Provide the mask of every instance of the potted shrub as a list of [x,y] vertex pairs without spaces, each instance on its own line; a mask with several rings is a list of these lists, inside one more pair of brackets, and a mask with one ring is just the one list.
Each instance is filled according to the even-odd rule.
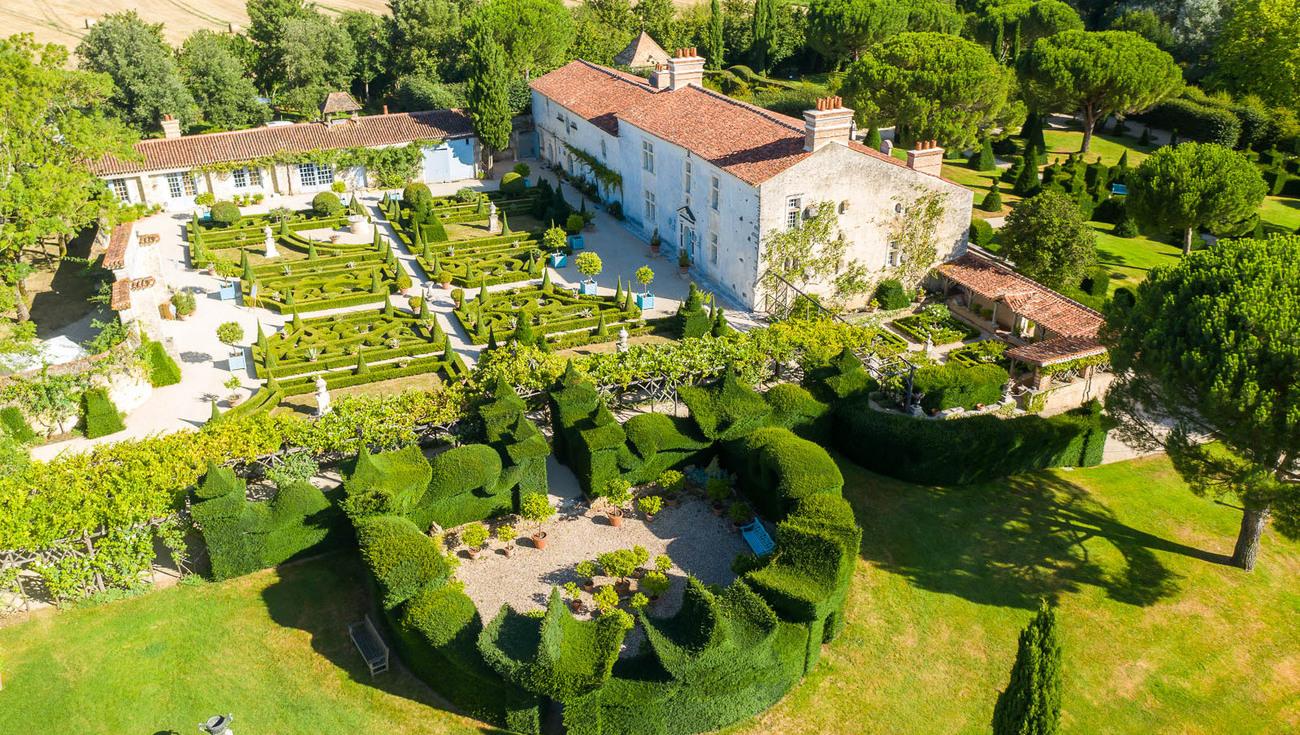
[[598,286],[595,277],[600,274],[603,268],[603,264],[599,255],[593,252],[582,252],[574,259],[579,273],[587,277],[580,285],[580,293],[584,295],[598,295]]
[[531,167],[526,163],[520,162],[515,164],[512,170],[521,177],[523,178],[523,183],[525,188],[531,185],[529,178],[531,171]]
[[634,576],[640,577],[643,572],[643,568],[650,562],[650,555],[647,549],[640,545],[634,545],[631,549],[635,563]]
[[238,376],[232,375],[223,385],[230,393],[227,398],[228,404],[233,407],[240,402],[241,396],[238,392],[242,385],[242,383]]
[[575,613],[580,613],[584,611],[584,606],[581,599],[581,592],[577,584],[573,582],[569,582],[562,586],[569,601],[570,610]]
[[630,579],[638,568],[636,553],[630,549],[621,549],[598,555],[597,560],[606,575],[613,577],[617,580],[616,585],[620,591],[625,592],[630,589]]
[[596,563],[590,560],[585,560],[575,564],[574,570],[577,575],[584,580],[581,587],[588,592],[594,591],[594,578],[596,575]]
[[665,575],[671,570],[673,563],[670,557],[665,554],[660,554],[655,557],[654,562],[655,571]]
[[743,502],[737,501],[731,504],[728,509],[728,516],[732,523],[734,529],[738,531],[744,525],[748,524],[753,518],[752,512],[747,504]]
[[593,601],[598,610],[603,614],[607,614],[618,608],[619,600],[619,596],[616,590],[611,586],[606,586],[602,587],[593,594]]
[[650,242],[650,250],[652,256],[656,257],[660,254],[661,244],[661,237],[657,228],[653,232]]
[[202,192],[194,197],[194,202],[200,213],[207,219],[208,213],[208,209],[216,203],[215,195],[211,192]]
[[442,270],[438,272],[437,278],[440,285],[443,289],[448,289],[451,287],[452,275],[448,270]]
[[188,291],[182,290],[173,293],[170,299],[173,308],[178,318],[184,320],[194,313],[197,307],[197,303],[194,294]]
[[654,571],[646,574],[640,581],[639,589],[648,596],[651,601],[656,601],[669,589],[670,582],[665,572]]
[[541,530],[541,524],[553,516],[556,511],[549,501],[546,495],[539,493],[531,493],[524,496],[521,502],[521,516],[525,519],[534,523],[534,532],[531,537],[531,541],[536,549],[541,550],[545,548],[547,541],[547,534]]
[[505,524],[496,528],[494,534],[497,540],[503,544],[503,553],[508,558],[512,556],[515,548],[514,540],[517,538],[517,532],[513,525]]
[[656,479],[656,484],[660,489],[664,496],[668,505],[672,506],[676,505],[678,501],[678,497],[685,486],[685,476],[680,471],[674,470],[666,470]]
[[459,535],[461,541],[465,546],[470,559],[477,559],[482,549],[489,537],[489,531],[486,525],[480,522],[474,522],[462,528]]
[[635,299],[638,307],[645,310],[654,308],[655,299],[654,295],[648,291],[648,286],[654,279],[655,273],[647,264],[637,269],[635,273],[636,280],[640,283],[643,289],[642,293],[637,295]]
[[723,478],[715,477],[708,480],[706,486],[706,496],[711,502],[714,514],[718,516],[722,515],[724,508],[724,503],[731,494],[730,484]]
[[562,268],[567,265],[567,253],[568,243],[564,231],[558,227],[551,227],[544,232],[542,240],[542,247],[549,252],[548,259],[550,267]]
[[232,346],[242,340],[244,333],[242,326],[238,322],[231,321],[223,323],[216,328],[216,335],[221,342],[227,345]]
[[653,521],[655,516],[662,510],[663,500],[660,496],[651,495],[639,498],[637,501],[637,507],[645,516],[647,521]]
[[622,507],[631,500],[631,483],[621,478],[613,478],[606,483],[605,487],[601,489],[599,495],[608,506],[606,513],[611,525],[615,527],[620,527],[623,519]]
[[629,606],[638,613],[643,611],[644,608],[649,604],[649,600],[645,594],[638,592],[629,599]]
[[567,234],[571,236],[579,234],[582,230],[585,224],[583,216],[578,213],[573,213],[567,217],[564,228]]
[[685,248],[679,248],[678,263],[679,267],[679,271],[683,276],[689,272],[690,262],[689,256]]

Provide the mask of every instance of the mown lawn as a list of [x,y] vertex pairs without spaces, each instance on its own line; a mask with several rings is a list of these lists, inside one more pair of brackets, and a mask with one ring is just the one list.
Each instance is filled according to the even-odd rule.
[[[1108,166],[1117,164],[1124,152],[1128,151],[1128,165],[1135,168],[1156,148],[1152,146],[1144,147],[1139,145],[1136,138],[1106,134],[1094,134],[1088,153],[1084,154],[1084,159],[1089,163],[1095,162],[1100,154],[1102,162]],[[1047,144],[1049,162],[1066,159],[1071,154],[1079,151],[1083,135],[1082,131],[1049,129],[1044,131],[1044,139]]]
[[1127,238],[1116,237],[1111,233],[1115,226],[1109,223],[1089,222],[1096,232],[1097,262],[1108,269],[1111,275],[1110,292],[1122,287],[1132,288],[1146,278],[1147,272],[1157,265],[1175,265],[1182,255],[1181,247],[1142,236]]
[[[1267,533],[1258,571],[1249,575],[1223,565],[1240,517],[1236,510],[1192,495],[1162,457],[1082,470],[1041,473],[970,488],[925,488],[880,477],[843,462],[847,489],[865,533],[844,636],[826,649],[819,669],[775,708],[731,733],[987,733],[993,705],[1014,657],[1017,635],[1041,595],[1057,599],[1064,646],[1064,733],[1275,733],[1300,731],[1300,545]],[[30,732],[35,722],[51,733],[189,732],[200,719],[218,711],[234,711],[237,729],[283,734],[334,731],[401,733],[472,733],[492,730],[442,711],[426,688],[398,671],[370,681],[344,631],[366,608],[359,568],[348,552],[226,583],[188,586],[0,628],[0,732]]]

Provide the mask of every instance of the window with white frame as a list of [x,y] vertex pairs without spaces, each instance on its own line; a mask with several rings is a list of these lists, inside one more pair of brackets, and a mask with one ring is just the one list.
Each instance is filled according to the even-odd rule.
[[327,186],[333,183],[334,177],[333,167],[327,164],[303,163],[298,165],[299,177],[302,186],[306,187],[321,186]]
[[787,206],[786,223],[787,229],[794,229],[799,227],[801,207],[801,197],[789,197],[787,201]]
[[720,180],[716,175],[711,178],[710,203],[710,207],[715,211],[719,210],[720,192]]
[[684,164],[684,192],[688,194],[691,192],[692,168],[692,163],[690,160],[686,160]]
[[116,198],[121,201],[130,201],[128,185],[125,179],[111,179],[109,183]]
[[718,236],[716,232],[710,232],[710,262],[716,265],[718,262]]
[[653,144],[649,141],[642,141],[642,154],[643,170],[654,174],[654,153]]
[[260,187],[262,183],[261,171],[257,168],[241,168],[233,171],[234,187],[240,189],[247,188],[251,186]]
[[644,218],[647,226],[653,227],[656,220],[656,199],[654,191],[646,191],[644,197]]
[[188,173],[173,173],[167,175],[170,198],[190,197],[196,195],[196,188],[194,176]]
[[889,243],[888,258],[888,267],[897,267],[901,262],[901,253],[897,242],[892,241]]

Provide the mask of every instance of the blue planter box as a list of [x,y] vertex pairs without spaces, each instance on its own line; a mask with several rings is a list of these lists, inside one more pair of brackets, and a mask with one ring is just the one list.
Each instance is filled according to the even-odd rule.
[[594,281],[582,281],[579,285],[579,293],[582,295],[598,295],[598,284]]
[[236,354],[231,354],[228,360],[228,369],[232,371],[241,370],[245,370],[247,366],[245,352],[241,350]]
[[531,187],[530,178],[528,177],[524,177],[523,180],[525,189]]
[[655,304],[655,297],[653,293],[647,293],[645,294],[637,294],[635,298],[638,307],[644,310],[653,309]]
[[569,235],[567,239],[570,248],[574,250],[581,250],[585,247],[583,235],[579,234]]
[[230,284],[220,287],[219,292],[219,297],[221,301],[232,301],[236,300],[239,289],[239,281],[235,281]]
[[557,252],[549,254],[549,266],[556,268],[564,268],[567,264],[567,254]]

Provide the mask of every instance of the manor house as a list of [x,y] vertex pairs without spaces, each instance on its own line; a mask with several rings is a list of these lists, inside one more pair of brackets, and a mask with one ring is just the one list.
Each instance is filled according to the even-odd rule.
[[[899,265],[904,253],[892,237],[908,204],[929,192],[939,193],[942,211],[935,229],[936,263],[960,256],[965,250],[973,193],[940,177],[943,149],[931,144],[909,152],[905,162],[852,140],[853,113],[836,98],[823,99],[799,121],[731,98],[703,87],[705,61],[691,49],[682,49],[646,79],[578,59],[532,81],[532,104],[541,157],[575,176],[599,182],[604,198],[620,202],[630,228],[648,240],[657,232],[671,258],[682,248],[691,260],[692,277],[749,308],[765,309],[762,244],[771,233],[800,226],[824,202],[833,203],[847,248],[845,258],[865,265],[876,278],[884,278]],[[823,282],[812,290],[827,294],[831,284]]]

